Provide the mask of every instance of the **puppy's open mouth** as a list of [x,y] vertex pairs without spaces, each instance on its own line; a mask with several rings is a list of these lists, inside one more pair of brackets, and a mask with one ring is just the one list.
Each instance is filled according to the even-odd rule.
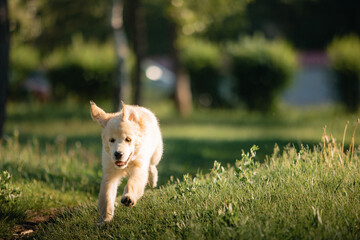
[[116,162],[115,160],[115,165],[119,167],[121,167],[126,165],[127,161],[121,161],[117,160]]
[[119,160],[115,161],[115,165],[119,167],[123,167],[127,165],[127,164],[131,158],[133,154],[134,153],[131,153],[126,161],[121,161]]

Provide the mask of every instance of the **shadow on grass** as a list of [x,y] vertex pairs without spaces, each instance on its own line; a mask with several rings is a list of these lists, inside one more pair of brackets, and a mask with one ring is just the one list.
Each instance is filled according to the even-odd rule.
[[215,160],[222,163],[225,167],[229,163],[232,167],[237,159],[241,159],[242,151],[248,152],[253,145],[259,146],[255,160],[261,163],[265,161],[266,155],[272,155],[275,144],[276,144],[282,149],[289,144],[299,149],[302,145],[312,147],[318,144],[318,142],[312,142],[292,143],[291,140],[279,140],[275,139],[265,140],[258,140],[253,142],[237,140],[225,141],[213,141],[166,138],[164,141],[164,155],[159,165],[159,183],[163,184],[167,183],[170,177],[181,178],[184,174],[188,173],[194,176],[197,172],[208,173],[212,167]]
[[[268,114],[264,114],[259,112],[249,112],[236,109],[230,110],[219,109],[211,110],[201,110],[201,109],[189,118],[173,117],[173,115],[164,116],[160,117],[160,123],[169,126],[181,124],[182,125],[193,124],[191,125],[204,124],[210,124],[216,126],[220,126],[227,125],[225,126],[271,127],[295,127],[309,126],[309,124],[314,124],[322,126],[327,123],[329,119],[333,119],[338,114],[344,114],[335,109],[326,111],[324,109],[320,114],[317,110],[307,111],[298,111],[291,109],[284,109],[274,112]],[[319,119],[319,115],[323,116]]]
[[65,120],[74,119],[87,120],[91,119],[89,109],[89,105],[69,104],[65,104],[61,105],[57,104],[35,104],[35,106],[30,106],[23,104],[25,105],[16,106],[21,109],[13,110],[9,108],[9,113],[7,117],[7,121],[20,123],[23,122],[32,122],[36,123],[41,122],[50,122],[54,120]]
[[[63,136],[61,135],[54,137],[40,135],[40,136],[30,134],[22,133],[19,137],[19,143],[22,145],[36,141],[39,145],[40,148],[45,149],[46,145],[50,145],[57,148],[64,148],[68,149],[73,148],[79,145],[94,154],[98,154],[100,160],[101,147],[101,139],[100,135],[74,136]],[[101,162],[99,159],[99,164]]]

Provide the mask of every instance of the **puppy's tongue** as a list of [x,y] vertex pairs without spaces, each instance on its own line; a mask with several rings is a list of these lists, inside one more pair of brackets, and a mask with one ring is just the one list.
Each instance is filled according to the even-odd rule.
[[119,161],[115,161],[115,164],[118,166],[122,166],[126,164],[126,162]]

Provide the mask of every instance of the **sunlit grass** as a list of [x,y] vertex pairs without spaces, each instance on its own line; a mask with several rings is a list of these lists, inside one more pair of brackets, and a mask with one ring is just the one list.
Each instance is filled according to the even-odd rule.
[[[351,154],[341,152],[338,146],[334,147],[330,144],[326,147],[296,149],[289,147],[282,154],[277,147],[274,153],[262,166],[253,161],[254,154],[243,154],[241,160],[233,164],[231,168],[224,168],[216,162],[210,173],[192,178],[187,175],[179,181],[173,182],[156,190],[149,190],[135,208],[118,207],[112,224],[100,227],[94,226],[98,215],[94,204],[85,205],[64,214],[53,224],[43,227],[38,237],[42,239],[55,239],[82,238],[86,236],[93,238],[155,239],[312,239],[357,239],[360,228],[360,218],[356,210],[360,208],[360,193],[358,189],[359,169],[359,156],[357,152],[351,162]],[[340,154],[330,157],[335,152]]]

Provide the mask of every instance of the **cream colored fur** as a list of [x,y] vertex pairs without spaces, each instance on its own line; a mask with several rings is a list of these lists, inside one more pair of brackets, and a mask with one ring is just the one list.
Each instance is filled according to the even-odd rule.
[[[134,206],[143,194],[147,183],[152,187],[156,187],[158,178],[157,165],[162,157],[163,149],[162,137],[157,119],[151,111],[142,107],[123,104],[122,110],[117,113],[106,113],[93,102],[91,100],[91,117],[102,126],[102,164],[103,174],[99,196],[99,202],[100,222],[108,222],[112,220],[114,213],[114,208],[117,191],[117,189],[123,177],[129,177],[120,202],[126,206]],[[118,151],[118,156],[114,153]]]

